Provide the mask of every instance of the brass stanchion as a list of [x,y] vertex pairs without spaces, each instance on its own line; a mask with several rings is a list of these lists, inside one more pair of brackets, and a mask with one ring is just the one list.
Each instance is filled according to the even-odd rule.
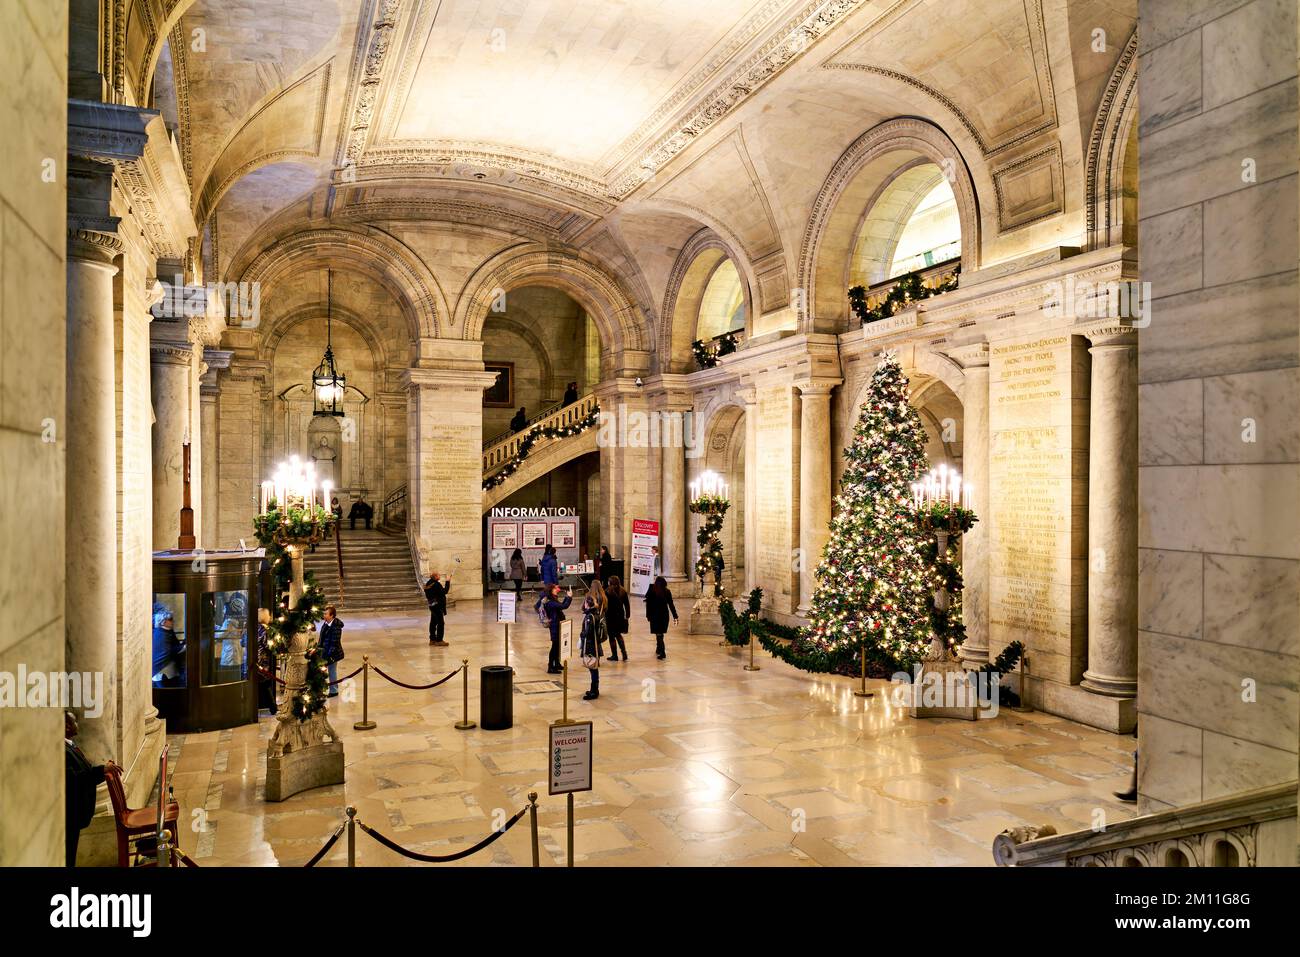
[[568,719],[567,713],[568,701],[568,662],[566,659],[562,664],[562,678],[563,686],[562,697],[563,705],[562,720],[567,723]]
[[749,663],[742,669],[751,672],[761,670],[760,667],[754,664],[754,647],[757,639],[751,631],[748,637],[749,641]]
[[348,861],[347,866],[353,869],[356,865],[356,808],[353,806],[347,806],[346,811],[348,818],[347,838],[348,836]]
[[566,867],[574,867],[574,797],[572,792],[567,793],[567,848]]
[[540,867],[539,837],[537,813],[537,799],[538,795],[536,791],[528,793],[528,798],[530,802],[530,817],[532,844],[532,866],[535,868]]
[[377,727],[376,723],[368,719],[368,677],[370,668],[368,659],[368,655],[363,655],[363,716],[361,721],[354,723],[354,730],[371,730]]
[[867,666],[866,647],[864,643],[862,648],[861,661],[861,685],[860,689],[854,691],[854,697],[868,698],[873,697],[874,693],[867,690],[866,683],[866,674]]
[[169,867],[173,866],[172,858],[171,833],[170,829],[164,829],[160,831],[156,852],[156,862],[158,867]]
[[463,719],[455,724],[455,728],[459,730],[468,730],[476,727],[476,722],[472,721],[468,719],[468,660],[466,657],[462,662],[463,688]]
[[509,666],[510,651],[509,648],[509,623],[504,623],[504,630],[505,635],[504,644],[504,665]]

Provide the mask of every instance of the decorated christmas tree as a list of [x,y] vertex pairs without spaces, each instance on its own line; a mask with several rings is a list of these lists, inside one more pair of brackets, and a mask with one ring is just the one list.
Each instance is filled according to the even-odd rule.
[[874,374],[857,422],[852,444],[845,450],[845,467],[828,542],[816,572],[817,586],[811,603],[809,628],[782,636],[790,641],[762,641],[769,651],[802,669],[817,672],[858,673],[864,646],[869,671],[885,676],[922,658],[929,648],[931,632],[930,603],[936,580],[926,550],[933,537],[919,527],[912,502],[912,485],[927,472],[926,434],[916,410],[908,403],[908,382],[895,355],[886,352]]

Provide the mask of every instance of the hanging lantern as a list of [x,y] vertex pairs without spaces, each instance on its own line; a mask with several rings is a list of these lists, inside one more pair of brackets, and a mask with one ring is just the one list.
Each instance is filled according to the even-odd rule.
[[336,416],[340,417],[344,415],[344,398],[346,387],[346,376],[338,371],[332,350],[332,272],[327,270],[327,345],[322,361],[313,374],[314,416]]

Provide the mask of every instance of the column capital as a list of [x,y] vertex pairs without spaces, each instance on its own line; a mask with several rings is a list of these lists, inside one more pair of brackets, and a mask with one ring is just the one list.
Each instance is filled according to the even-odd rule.
[[457,369],[417,368],[404,369],[401,378],[403,384],[409,389],[428,387],[445,387],[482,390],[494,385],[498,373]]
[[990,362],[990,349],[987,341],[980,341],[955,346],[946,350],[945,354],[964,369],[988,367]]
[[833,389],[843,384],[843,379],[837,378],[820,378],[793,382],[803,397],[815,397],[819,396],[828,398]]
[[115,257],[123,252],[125,247],[122,240],[117,234],[119,219],[115,217],[93,218],[69,217],[67,231],[67,256],[71,259],[96,265],[112,265]]
[[1078,324],[1073,328],[1076,333],[1085,337],[1090,341],[1091,348],[1106,347],[1136,348],[1138,340],[1138,330],[1126,321],[1112,318]]

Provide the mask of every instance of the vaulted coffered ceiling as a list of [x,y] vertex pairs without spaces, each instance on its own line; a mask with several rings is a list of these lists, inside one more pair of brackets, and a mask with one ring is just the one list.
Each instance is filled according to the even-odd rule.
[[[1078,177],[1097,104],[1132,31],[1131,3],[1100,0],[220,0],[125,0],[168,39],[155,72],[155,95],[173,101],[198,221],[210,227],[209,250],[223,267],[300,223],[423,220],[451,222],[539,240],[585,243],[617,223],[631,236],[645,233],[634,222],[680,222],[681,233],[713,225],[778,286],[820,185],[841,153],[870,126],[897,116],[918,116],[944,128],[972,167],[993,232],[1033,224],[1066,211],[1070,177]],[[1111,36],[1103,56],[1087,49],[1098,25]]]

